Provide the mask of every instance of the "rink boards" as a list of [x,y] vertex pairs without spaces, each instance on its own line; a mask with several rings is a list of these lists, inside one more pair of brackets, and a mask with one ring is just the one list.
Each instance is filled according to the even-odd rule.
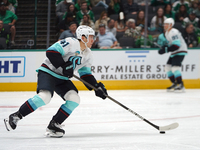
[[[165,72],[164,67],[168,59],[170,54],[159,55],[156,49],[132,49],[127,50],[126,49],[122,50],[92,50],[94,61],[91,70],[96,79],[103,82],[107,89],[161,89],[165,88],[171,84],[167,77]],[[30,51],[24,50],[15,50],[11,51],[0,51],[0,91],[36,91],[37,74],[35,70],[40,66],[43,61],[45,57],[45,50],[34,50]],[[188,52],[183,62],[181,69],[183,80],[186,88],[200,88],[200,49],[189,49]],[[85,86],[79,81],[72,79],[74,83],[79,90],[86,90]]]

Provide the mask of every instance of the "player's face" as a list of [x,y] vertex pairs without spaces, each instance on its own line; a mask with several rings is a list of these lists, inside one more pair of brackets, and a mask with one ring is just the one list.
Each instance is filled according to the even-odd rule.
[[89,35],[88,38],[88,40],[87,47],[91,48],[94,41],[94,36],[93,35]]
[[164,29],[165,31],[169,30],[170,26],[170,24],[166,23],[164,25]]

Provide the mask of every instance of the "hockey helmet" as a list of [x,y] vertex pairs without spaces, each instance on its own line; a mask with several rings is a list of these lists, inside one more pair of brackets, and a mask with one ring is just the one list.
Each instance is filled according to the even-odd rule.
[[164,24],[172,24],[172,28],[173,27],[175,23],[173,18],[167,18],[164,22]]
[[85,25],[82,25],[78,27],[76,31],[77,39],[80,39],[80,41],[83,35],[88,39],[88,36],[91,35],[95,36],[95,34],[94,30],[90,27]]

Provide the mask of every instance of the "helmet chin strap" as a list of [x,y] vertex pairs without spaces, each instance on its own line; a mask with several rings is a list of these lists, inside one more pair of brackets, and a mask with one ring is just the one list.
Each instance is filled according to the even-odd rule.
[[87,42],[84,42],[82,38],[81,37],[81,41],[85,44],[86,49],[88,49],[87,44],[89,42],[87,37],[85,36],[87,40]]

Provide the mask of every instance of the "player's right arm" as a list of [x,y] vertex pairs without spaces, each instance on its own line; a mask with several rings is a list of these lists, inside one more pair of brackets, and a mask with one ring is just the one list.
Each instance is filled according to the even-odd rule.
[[51,63],[56,69],[60,67],[63,69],[63,75],[69,78],[73,76],[73,66],[72,62],[69,61],[65,62],[62,56],[66,54],[65,53],[64,48],[69,45],[69,41],[68,43],[65,39],[62,40],[57,42],[47,49],[46,54],[47,57]]

